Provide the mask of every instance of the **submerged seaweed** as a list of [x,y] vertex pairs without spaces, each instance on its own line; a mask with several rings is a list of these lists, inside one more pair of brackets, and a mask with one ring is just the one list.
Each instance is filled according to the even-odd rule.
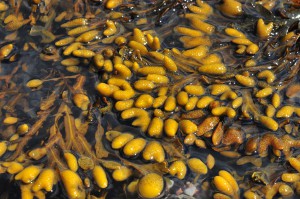
[[0,1],[0,123],[0,181],[5,187],[0,189],[1,198],[58,198],[206,198],[248,198],[299,197],[300,176],[299,139],[300,95],[299,70],[299,1],[240,1],[232,0],[216,1],[158,0],[138,1],[108,0],[103,2],[94,0],[56,1],[41,0],[25,1]]

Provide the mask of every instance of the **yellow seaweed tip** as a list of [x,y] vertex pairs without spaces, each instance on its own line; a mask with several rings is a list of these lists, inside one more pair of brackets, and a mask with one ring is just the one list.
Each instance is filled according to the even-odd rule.
[[14,117],[9,116],[11,117],[7,117],[3,120],[3,124],[6,125],[10,125],[14,124],[18,122],[18,118]]
[[208,171],[207,167],[200,159],[196,158],[192,158],[188,160],[187,163],[189,167],[194,173],[201,174],[206,174]]
[[227,195],[232,196],[234,195],[234,191],[232,187],[228,181],[224,178],[221,176],[215,176],[213,180],[213,182],[217,189],[221,192]]
[[219,9],[220,9],[223,14],[230,16],[236,16],[241,15],[243,11],[242,8],[242,4],[239,2],[235,0],[223,0],[223,3],[221,4]]
[[163,121],[162,119],[158,117],[154,117],[151,121],[148,128],[148,132],[149,136],[158,138],[162,136],[163,130]]
[[270,35],[271,32],[273,28],[273,22],[268,23],[270,24],[265,24],[264,20],[260,18],[257,23],[257,32],[258,36],[262,39],[267,39]]
[[68,152],[66,152],[65,154],[64,152],[64,157],[70,170],[71,170],[75,172],[78,170],[78,165],[77,158],[72,153]]
[[169,170],[169,174],[173,175],[173,176],[177,175],[175,176],[179,179],[184,179],[187,171],[187,168],[184,162],[180,160],[178,160],[174,162],[170,165]]
[[147,142],[146,141],[145,139],[141,138],[136,138],[128,142],[127,143],[124,147],[123,150],[124,154],[128,156],[134,156],[141,152],[145,147]]
[[53,186],[56,182],[56,174],[54,170],[52,169],[44,169],[40,174],[36,181],[34,183],[32,187],[32,191],[37,192],[43,189],[49,192],[52,190]]
[[17,162],[5,162],[1,164],[3,165],[1,166],[7,167],[7,172],[11,174],[15,174],[18,173],[24,169],[23,165]]
[[159,196],[162,192],[164,188],[164,182],[163,177],[155,173],[151,173],[147,174],[143,177],[140,180],[138,184],[138,192],[142,198],[154,198]]
[[100,166],[98,165],[94,167],[93,172],[93,176],[95,180],[97,185],[101,188],[107,188],[108,184],[108,180],[104,169]]
[[164,150],[162,146],[159,142],[155,141],[152,141],[148,143],[143,152],[143,158],[146,160],[154,160],[159,163],[164,161],[165,159],[165,155]]
[[113,140],[111,145],[113,149],[119,149],[125,146],[125,144],[132,140],[135,137],[132,134],[128,133],[123,133],[121,134],[115,138]]
[[36,178],[39,174],[41,170],[40,167],[32,165],[27,167],[15,176],[15,180],[20,180],[24,182],[25,183],[30,183],[36,179]]
[[6,150],[7,150],[7,143],[5,141],[1,141],[0,144],[0,157],[5,154]]
[[176,135],[178,128],[178,124],[176,120],[170,118],[164,121],[164,130],[167,136],[172,137]]
[[84,199],[86,195],[82,180],[76,172],[69,170],[65,170],[60,172],[60,176],[66,191],[69,198],[72,199]]
[[121,5],[123,2],[123,0],[108,0],[105,5],[106,8],[109,9],[114,9]]
[[125,166],[122,166],[118,169],[114,170],[114,172],[112,174],[113,179],[117,181],[123,181],[129,178],[132,174],[132,170]]
[[198,129],[197,125],[193,122],[189,120],[181,120],[179,123],[181,129],[183,133],[187,134],[191,134],[196,132]]

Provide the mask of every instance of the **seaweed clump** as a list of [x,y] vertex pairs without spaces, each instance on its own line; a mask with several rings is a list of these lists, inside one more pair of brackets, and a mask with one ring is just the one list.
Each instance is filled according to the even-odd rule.
[[[2,24],[0,31],[4,33],[0,47],[0,58],[2,67],[0,102],[2,120],[0,148],[1,165],[0,172],[18,183],[23,198],[54,198],[59,191],[67,198],[129,197],[156,198],[188,195],[196,197],[231,198],[291,197],[299,194],[299,179],[300,164],[298,154],[300,143],[298,136],[300,111],[299,102],[299,47],[298,2],[258,1],[242,3],[236,0],[212,1],[155,1],[154,6],[147,1],[143,2],[111,0],[105,2],[76,0],[65,3],[57,1],[5,1],[0,3],[0,16]],[[184,186],[195,186],[192,192]],[[183,185],[178,188],[173,182]]]

